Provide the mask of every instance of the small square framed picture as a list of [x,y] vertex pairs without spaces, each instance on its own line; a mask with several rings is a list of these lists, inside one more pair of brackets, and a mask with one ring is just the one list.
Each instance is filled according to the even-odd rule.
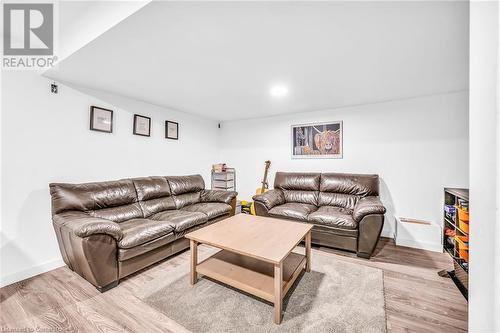
[[165,121],[165,137],[169,139],[171,139],[178,140],[179,136],[179,126],[177,122],[169,121]]
[[151,118],[149,117],[139,115],[135,114],[134,116],[133,129],[133,134],[136,135],[145,136],[150,137],[151,127]]
[[99,131],[101,132],[112,133],[113,129],[113,111],[108,109],[101,108],[96,106],[91,106],[90,111],[90,130]]

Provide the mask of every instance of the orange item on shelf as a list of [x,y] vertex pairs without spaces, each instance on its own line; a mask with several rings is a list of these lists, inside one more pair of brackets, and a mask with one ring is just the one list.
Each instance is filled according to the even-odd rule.
[[463,209],[457,207],[458,214],[458,218],[460,221],[469,222],[469,212]]
[[456,235],[455,238],[456,243],[458,246],[459,257],[464,260],[468,262],[469,255],[468,250],[468,236],[460,236]]
[[457,236],[459,235],[455,236],[455,241],[457,242],[459,249],[464,249],[468,250],[468,236]]
[[469,233],[469,222],[467,221],[468,222],[460,220],[459,221],[459,227],[463,232],[468,233]]
[[460,248],[459,253],[459,257],[467,262],[468,262],[469,257],[469,253],[468,250],[461,250]]

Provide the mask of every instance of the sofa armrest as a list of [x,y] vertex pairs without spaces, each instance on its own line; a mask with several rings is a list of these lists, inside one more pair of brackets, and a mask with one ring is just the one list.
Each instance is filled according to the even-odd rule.
[[60,227],[63,227],[68,229],[75,235],[82,238],[92,236],[90,235],[104,234],[113,237],[116,241],[120,241],[123,237],[123,233],[118,223],[105,219],[93,217],[83,212],[77,211],[66,211],[62,213],[54,215],[53,218],[54,223]]
[[273,189],[258,195],[253,196],[253,200],[257,202],[259,202],[265,205],[265,207],[269,210],[278,205],[284,204],[285,203],[285,199],[284,194],[280,189]]
[[53,224],[61,253],[64,261],[68,266],[72,270],[94,285],[101,292],[105,291],[117,285],[119,280],[117,254],[117,242],[123,237],[122,232],[118,224],[112,221],[93,217],[81,211],[67,211],[53,215]]
[[384,214],[369,214],[362,218],[358,226],[359,233],[358,237],[358,241],[357,256],[362,258],[369,259],[374,251],[379,240],[384,223]]
[[385,214],[386,210],[379,198],[375,196],[369,196],[360,199],[356,205],[353,212],[353,219],[358,223],[366,216],[372,214]]
[[238,193],[234,191],[214,190],[203,190],[201,194],[201,202],[215,202],[222,203],[231,204],[231,201],[236,198],[237,194]]

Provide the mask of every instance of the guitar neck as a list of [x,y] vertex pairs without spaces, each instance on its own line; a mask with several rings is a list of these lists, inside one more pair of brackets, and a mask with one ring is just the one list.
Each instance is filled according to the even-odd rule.
[[262,194],[268,187],[267,180],[268,175],[268,171],[270,164],[270,162],[268,161],[266,161],[266,165],[263,179],[262,184],[261,190]]
[[266,180],[263,180],[262,183],[261,191],[264,192],[267,188],[268,190],[268,184]]

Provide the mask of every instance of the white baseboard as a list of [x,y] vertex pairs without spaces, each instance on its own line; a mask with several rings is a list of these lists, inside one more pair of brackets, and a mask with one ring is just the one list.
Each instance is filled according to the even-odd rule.
[[439,243],[433,243],[418,241],[411,239],[396,239],[396,237],[395,233],[391,230],[385,230],[387,231],[382,231],[381,236],[382,237],[391,238],[389,239],[394,239],[397,246],[402,246],[420,249],[432,251],[437,252],[442,252],[442,245]]
[[39,265],[20,271],[5,276],[1,276],[0,281],[0,288],[11,284],[34,276],[66,265],[62,259],[57,259],[55,260],[49,261]]
[[411,239],[405,239],[397,238],[396,241],[396,245],[398,246],[402,246],[420,249],[437,252],[443,252],[443,248],[441,244],[439,243],[432,243],[419,241]]

